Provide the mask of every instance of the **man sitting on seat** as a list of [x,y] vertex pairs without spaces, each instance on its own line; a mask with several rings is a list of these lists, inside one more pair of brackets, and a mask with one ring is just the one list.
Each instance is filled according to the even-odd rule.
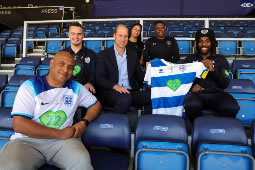
[[96,82],[98,87],[99,97],[103,105],[114,107],[114,112],[119,113],[126,113],[130,105],[145,105],[145,114],[151,113],[151,105],[150,92],[146,92],[140,91],[137,85],[138,83],[142,84],[144,79],[144,74],[141,69],[139,62],[139,58],[136,52],[126,47],[128,40],[128,28],[124,25],[118,25],[115,30],[114,35],[114,39],[115,41],[114,46],[103,51],[98,54],[97,64],[96,71]]
[[204,28],[197,31],[195,39],[196,41],[196,47],[197,53],[193,55],[188,56],[184,59],[183,63],[201,62],[209,69],[209,73],[205,79],[197,78],[194,82],[189,94],[188,92],[184,102],[184,106],[187,117],[193,122],[196,117],[201,116],[201,109],[211,109],[217,112],[219,116],[235,117],[239,109],[237,101],[229,94],[223,91],[228,87],[229,81],[229,75],[228,71],[229,69],[229,64],[225,57],[220,55],[216,55],[216,42],[215,35],[213,30],[206,28]]
[[[77,82],[70,79],[74,70],[75,62],[73,56],[68,52],[58,52],[50,62],[50,70],[48,75],[44,76],[39,76],[24,82],[19,89],[14,104],[13,109],[11,114],[13,118],[13,126],[15,133],[11,138],[11,141],[4,146],[0,154],[0,169],[7,169],[11,170],[22,169],[37,169],[46,163],[57,166],[62,169],[81,169],[92,170],[92,168],[89,154],[79,138],[84,132],[89,122],[93,120],[99,113],[101,106],[95,97],[82,85]],[[73,125],[73,118],[77,106],[82,106],[88,108],[87,112],[83,120]]]

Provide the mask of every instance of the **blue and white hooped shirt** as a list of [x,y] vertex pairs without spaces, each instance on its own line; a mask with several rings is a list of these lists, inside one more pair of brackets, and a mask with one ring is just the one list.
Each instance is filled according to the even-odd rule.
[[176,64],[170,63],[162,59],[155,59],[150,62],[147,68],[144,80],[144,82],[151,86],[151,94],[153,114],[162,114],[182,116],[184,111],[183,105],[184,99],[186,95],[189,91],[196,77],[201,78],[205,78],[208,73],[208,69],[200,62],[191,63],[185,64]]
[[[58,129],[62,129],[69,126],[72,126],[73,122],[73,117],[78,106],[82,106],[88,108],[96,103],[97,101],[96,97],[91,94],[86,88],[79,83],[75,81],[71,80],[67,81],[63,87],[59,88],[53,87],[49,85],[46,79],[46,76],[38,76],[26,81],[22,84],[17,93],[13,107],[12,111],[11,116],[23,116],[28,118],[44,126],[53,128]],[[24,134],[16,133],[10,138],[13,139],[21,137],[25,137]]]

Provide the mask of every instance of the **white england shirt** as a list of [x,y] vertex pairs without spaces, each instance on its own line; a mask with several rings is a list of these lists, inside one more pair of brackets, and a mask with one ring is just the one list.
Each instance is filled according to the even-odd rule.
[[162,59],[155,59],[150,62],[147,68],[144,80],[144,82],[151,86],[151,94],[153,114],[162,114],[182,116],[184,111],[183,105],[184,99],[186,95],[189,91],[192,85],[192,84],[196,77],[201,78],[205,78],[209,70],[200,62],[191,63],[185,64],[176,64],[170,63]]
[[[73,122],[73,118],[76,110],[78,106],[82,106],[88,108],[96,103],[97,101],[96,97],[91,94],[86,88],[79,83],[75,81],[71,80],[67,81],[63,87],[59,88],[53,87],[49,85],[46,79],[46,76],[39,76],[32,79],[25,81],[20,87],[18,91],[15,99],[11,116],[22,116],[30,119],[44,126],[53,128],[58,129],[62,129],[69,126],[72,126]],[[21,137],[25,137],[24,134],[16,133],[10,138],[13,139]]]

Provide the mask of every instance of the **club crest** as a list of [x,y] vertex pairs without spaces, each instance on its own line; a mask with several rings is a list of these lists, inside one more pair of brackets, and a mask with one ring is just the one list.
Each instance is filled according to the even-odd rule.
[[72,106],[73,104],[73,96],[71,95],[64,95],[63,100],[64,100],[64,104],[67,106]]
[[86,63],[90,63],[90,57],[85,57],[85,61]]

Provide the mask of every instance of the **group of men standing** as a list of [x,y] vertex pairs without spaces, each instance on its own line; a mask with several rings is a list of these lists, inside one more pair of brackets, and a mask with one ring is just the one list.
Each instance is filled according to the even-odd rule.
[[[126,47],[128,40],[128,28],[124,25],[117,25],[114,34],[115,45],[101,52],[97,55],[92,51],[83,46],[82,38],[84,38],[83,27],[77,23],[73,23],[69,29],[69,37],[71,42],[71,46],[63,51],[58,53],[51,61],[49,74],[41,77],[34,78],[23,83],[18,92],[12,112],[13,122],[15,133],[12,137],[10,142],[5,145],[0,154],[0,169],[35,169],[47,163],[57,166],[62,169],[84,169],[88,170],[93,169],[90,162],[90,158],[86,149],[78,138],[82,135],[89,124],[99,113],[101,109],[100,101],[104,105],[113,107],[115,113],[126,113],[130,105],[141,105],[145,106],[145,114],[152,113],[151,91],[139,91],[140,88],[143,83],[145,74],[141,69],[138,54]],[[190,91],[187,95],[184,102],[184,106],[187,117],[192,121],[199,115],[202,109],[206,107],[217,111],[219,115],[224,116],[234,117],[240,108],[233,97],[223,91],[228,85],[229,81],[227,72],[229,66],[225,57],[216,54],[216,43],[214,32],[210,29],[205,28],[198,31],[196,35],[196,43],[197,53],[186,58],[183,63],[202,62],[209,72],[205,79],[195,79]],[[79,120],[73,124],[73,117],[78,106],[86,107],[86,114],[82,116],[82,120]],[[176,40],[168,39],[165,42],[164,38],[157,40],[157,43],[167,43],[164,47],[172,48],[171,44],[177,46]],[[165,30],[165,26],[163,22],[159,22],[157,26],[164,26],[158,29],[161,35]],[[145,58],[150,61],[150,55]],[[147,55],[149,49],[145,47]]]

